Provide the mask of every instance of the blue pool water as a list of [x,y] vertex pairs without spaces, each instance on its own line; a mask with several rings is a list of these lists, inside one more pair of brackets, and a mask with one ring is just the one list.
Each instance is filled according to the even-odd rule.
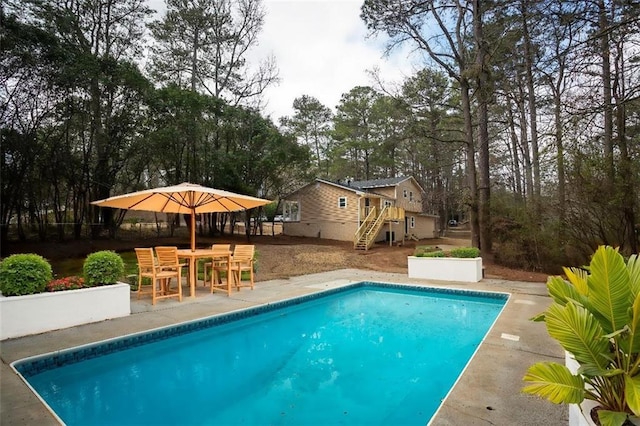
[[307,297],[303,303],[292,302],[256,310],[249,316],[236,314],[230,319],[189,324],[114,343],[81,349],[61,357],[21,361],[14,366],[56,414],[68,425],[180,424],[251,425],[320,425],[337,424],[424,425],[429,421],[492,325],[506,302],[506,295],[497,294],[405,289],[399,286],[361,283],[351,288],[320,297]]

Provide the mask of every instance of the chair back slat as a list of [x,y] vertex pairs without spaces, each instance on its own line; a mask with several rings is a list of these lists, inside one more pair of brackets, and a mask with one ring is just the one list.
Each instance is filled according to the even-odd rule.
[[170,266],[177,266],[179,263],[177,251],[177,247],[173,246],[156,246],[155,250],[158,261],[159,266],[163,267]]
[[211,248],[212,251],[217,252],[230,252],[231,250],[231,244],[213,244]]
[[253,259],[255,251],[255,245],[236,245],[234,249],[232,257],[234,262],[243,261],[249,261]]
[[135,252],[137,257],[138,266],[141,272],[153,271],[155,265],[155,261],[152,248],[135,248]]

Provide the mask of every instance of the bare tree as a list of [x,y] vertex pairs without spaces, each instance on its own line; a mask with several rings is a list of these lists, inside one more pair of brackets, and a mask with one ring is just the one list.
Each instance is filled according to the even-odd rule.
[[234,106],[243,103],[255,102],[267,86],[277,81],[278,73],[275,61],[272,57],[266,59],[252,71],[247,63],[247,52],[257,44],[259,34],[262,29],[265,14],[260,0],[167,0],[167,11],[165,16],[149,25],[154,41],[151,51],[151,74],[159,81],[165,83],[171,82],[194,91],[200,91],[222,99]]

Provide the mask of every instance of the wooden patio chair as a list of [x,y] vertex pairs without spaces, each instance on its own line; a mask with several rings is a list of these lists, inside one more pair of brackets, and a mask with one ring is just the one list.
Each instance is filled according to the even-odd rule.
[[177,268],[186,268],[189,266],[188,263],[180,263],[177,253],[177,247],[173,246],[157,246],[155,248],[158,264],[163,270],[173,270]]
[[[213,267],[216,265],[223,264],[223,262],[226,266],[226,262],[221,260],[216,260],[209,262],[205,262],[203,266],[203,276],[204,280],[203,285],[206,285],[208,273],[211,269],[211,280],[215,280],[215,272]],[[213,244],[210,249],[215,252],[221,252],[226,253],[231,251],[231,244]]]
[[[172,269],[168,268],[164,269],[156,259],[152,248],[136,248],[135,250],[138,262],[138,285],[137,298],[139,299],[142,294],[152,294],[152,304],[155,305],[157,300],[163,298],[176,297],[182,302],[181,271],[180,267]],[[151,282],[150,291],[143,291],[143,278],[150,278]],[[176,279],[177,285],[176,289],[170,289],[170,282],[172,278]]]
[[[255,245],[235,245],[231,261],[231,271],[233,283],[238,290],[242,287],[249,287],[254,290],[254,274],[253,270],[254,266]],[[227,270],[227,265],[225,264],[214,267],[214,271],[219,273]],[[242,277],[242,272],[248,272],[249,278],[249,283],[243,284]]]

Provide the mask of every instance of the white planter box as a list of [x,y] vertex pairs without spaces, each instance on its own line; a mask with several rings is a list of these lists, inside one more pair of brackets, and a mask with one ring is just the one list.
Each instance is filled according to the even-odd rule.
[[6,297],[0,295],[0,340],[65,328],[130,315],[130,285],[123,283],[119,284],[82,289],[40,293],[31,295]]
[[473,258],[425,257],[408,256],[408,274],[409,278],[415,278],[447,281],[470,282],[479,282],[482,278],[482,257]]

